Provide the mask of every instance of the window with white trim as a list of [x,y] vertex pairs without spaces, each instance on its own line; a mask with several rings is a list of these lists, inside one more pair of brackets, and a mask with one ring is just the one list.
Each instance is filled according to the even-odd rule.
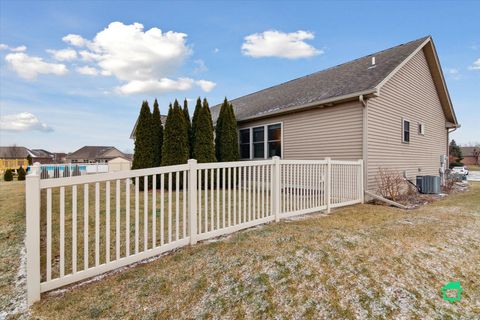
[[403,119],[402,120],[402,142],[405,143],[409,143],[410,141],[410,121]]
[[267,159],[276,156],[282,157],[282,123],[276,123],[272,124],[269,124],[247,128],[239,129],[239,138],[240,158],[245,160],[248,159]]

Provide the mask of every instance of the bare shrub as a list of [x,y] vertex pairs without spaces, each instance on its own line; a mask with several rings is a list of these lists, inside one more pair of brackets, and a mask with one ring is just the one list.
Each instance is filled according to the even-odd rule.
[[384,168],[379,168],[378,172],[376,176],[376,180],[379,194],[383,197],[389,199],[393,201],[397,201],[401,195],[405,187],[405,181],[401,174],[398,171]]
[[456,183],[462,181],[462,179],[460,175],[456,174],[450,172],[450,173],[447,174],[445,178],[445,183],[443,187],[443,192],[450,194],[454,189]]

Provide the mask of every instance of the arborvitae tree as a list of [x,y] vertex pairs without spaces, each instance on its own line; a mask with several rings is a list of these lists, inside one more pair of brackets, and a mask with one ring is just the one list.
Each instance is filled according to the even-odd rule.
[[155,98],[153,111],[152,116],[152,128],[154,156],[154,160],[153,162],[155,167],[161,166],[161,162],[163,139],[163,128],[161,120],[161,116],[157,100]]
[[185,121],[185,117],[181,108],[177,100],[176,99],[173,107],[170,106],[165,126],[164,135],[164,139],[162,151],[162,165],[174,165],[187,163],[189,156],[188,138]]
[[193,157],[200,163],[215,162],[215,152],[213,131],[213,127],[212,123],[209,108],[208,103],[205,98],[203,105],[199,112],[197,119],[197,123],[196,128],[194,133],[195,139],[195,143],[193,149]]
[[220,110],[215,129],[215,149],[218,162],[239,161],[239,149],[238,142],[237,123],[232,104],[228,102],[227,98],[225,98]]
[[32,165],[33,164],[33,160],[30,154],[28,154],[26,158],[28,163],[28,165]]
[[21,166],[20,167],[17,171],[17,179],[18,181],[22,181],[25,180],[26,173],[25,169]]
[[212,118],[211,113],[208,102],[206,98],[204,98],[203,101],[203,105],[202,107],[207,111],[208,115],[209,123],[213,131],[214,125],[213,127],[213,122]]
[[188,107],[188,103],[187,99],[184,100],[183,113],[184,115],[187,128],[188,137],[189,149],[189,156],[191,157],[193,156],[193,152],[192,137],[193,133],[192,132],[192,127],[191,123],[190,118]]
[[140,113],[137,124],[135,134],[135,144],[134,157],[132,165],[132,169],[137,169],[153,167],[154,165],[154,148],[152,128],[152,115],[147,101],[143,101]]
[[200,97],[198,97],[192,119],[191,129],[192,133],[190,144],[192,148],[192,157],[193,155],[193,147],[195,143],[195,133],[198,120],[198,117],[201,111],[202,107],[202,102]]
[[7,169],[4,174],[4,181],[12,181],[13,179],[13,174],[11,169]]

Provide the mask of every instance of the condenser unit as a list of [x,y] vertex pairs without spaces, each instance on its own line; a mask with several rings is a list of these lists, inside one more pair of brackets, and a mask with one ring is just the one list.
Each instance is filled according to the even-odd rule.
[[440,193],[440,177],[438,176],[416,176],[416,184],[420,193],[427,194],[436,194]]

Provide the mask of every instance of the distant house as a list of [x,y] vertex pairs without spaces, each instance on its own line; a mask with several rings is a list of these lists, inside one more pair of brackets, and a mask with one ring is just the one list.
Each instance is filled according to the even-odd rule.
[[18,146],[8,146],[6,147],[0,147],[0,171],[2,172],[8,169],[18,169],[21,165],[24,169],[28,166],[28,162],[27,158],[29,154],[33,160],[34,154],[30,150],[24,147]]
[[42,164],[48,164],[57,163],[55,154],[43,149],[29,149],[25,147],[19,146],[8,146],[6,147],[0,147],[0,171],[4,172],[3,171],[7,169],[17,169],[21,166],[25,168],[28,166],[28,162],[27,158],[29,154],[32,159],[32,162],[38,162]]
[[129,156],[112,146],[85,146],[74,152],[67,155],[66,160],[67,162],[76,163],[108,163],[109,160],[114,159],[120,157],[125,159],[129,159]]
[[480,146],[476,146],[478,147],[460,147],[462,154],[464,158],[462,161],[465,165],[479,165],[480,163],[480,159],[479,155],[480,151]]
[[[380,168],[397,170],[412,180],[417,175],[438,175],[442,156],[448,154],[449,131],[459,127],[432,38],[428,36],[293,80],[232,100],[238,123],[241,158],[245,160],[262,159],[279,156],[285,159],[322,159],[326,157],[349,160],[364,159],[366,189],[376,190],[376,177]],[[215,122],[221,109],[219,104],[210,109]]]

